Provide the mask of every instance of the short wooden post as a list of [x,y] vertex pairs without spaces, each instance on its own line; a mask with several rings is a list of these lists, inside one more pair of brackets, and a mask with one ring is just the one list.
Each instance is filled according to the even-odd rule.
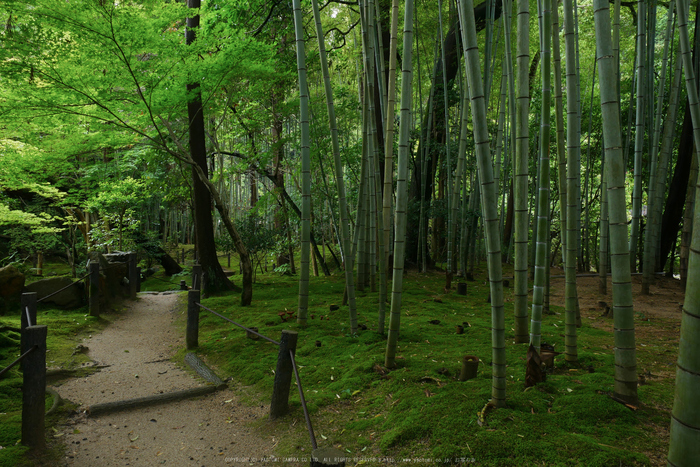
[[180,281],[180,289],[181,291],[185,291],[189,289],[188,288],[186,284],[186,282],[184,279]]
[[183,267],[185,263],[185,250],[186,249],[182,248],[182,263]]
[[208,279],[206,272],[202,272],[200,277],[201,279],[201,284],[200,288],[202,296],[204,297],[208,297],[207,292],[207,277]]
[[99,278],[100,280],[99,271],[99,262],[90,261],[89,266],[89,312],[91,316],[98,317],[100,313],[99,306]]
[[230,268],[231,266],[231,255],[229,252],[227,255],[227,267]]
[[21,438],[23,444],[35,450],[42,450],[45,446],[45,401],[46,379],[46,349],[47,325],[26,327],[23,334],[26,338],[27,350],[35,346],[38,347],[24,358],[23,379],[23,394]]
[[200,300],[200,291],[195,289],[188,292],[187,322],[186,327],[186,348],[190,350],[198,346],[198,330],[199,308],[197,304]]
[[[25,333],[25,329],[29,326],[37,324],[37,292],[30,292],[28,293],[23,293],[21,297],[21,313],[20,336],[20,354],[22,354],[29,348],[26,343]],[[24,368],[24,363],[21,363],[21,367]]]
[[138,267],[136,269],[137,292],[141,292],[141,269],[142,268]]
[[136,299],[138,287],[137,269],[136,262],[136,253],[129,253],[128,267],[128,271],[129,289],[131,300]]
[[296,349],[298,335],[297,331],[283,330],[280,341],[278,358],[273,386],[273,392],[270,409],[270,420],[283,416],[287,414],[289,410],[289,392],[290,392],[293,369],[291,358],[289,354],[290,349],[294,353]]
[[201,279],[202,269],[201,265],[197,264],[195,264],[192,268],[192,289],[202,290],[201,289]]

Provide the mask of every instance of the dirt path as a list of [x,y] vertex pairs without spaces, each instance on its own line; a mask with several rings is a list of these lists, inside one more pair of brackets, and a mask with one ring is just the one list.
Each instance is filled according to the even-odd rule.
[[205,397],[101,416],[86,416],[85,409],[90,405],[197,387],[203,384],[168,360],[173,353],[184,345],[184,335],[172,324],[182,309],[176,294],[141,294],[136,302],[131,302],[122,316],[104,331],[85,340],[88,355],[99,364],[109,366],[90,376],[67,381],[55,388],[62,397],[78,404],[80,413],[65,426],[58,435],[66,440],[66,456],[60,465],[93,467],[110,466],[140,466],[169,465],[173,466],[268,465],[260,459],[272,456],[277,440],[270,436],[264,437],[251,427],[250,422],[265,416],[270,408],[266,406],[250,407],[243,405],[234,390],[226,389]]

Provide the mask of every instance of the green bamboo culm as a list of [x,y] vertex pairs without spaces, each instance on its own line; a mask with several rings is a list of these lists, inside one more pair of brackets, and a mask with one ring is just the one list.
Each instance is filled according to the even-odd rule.
[[646,60],[646,19],[647,9],[645,0],[638,0],[637,38],[637,91],[634,160],[634,179],[632,199],[632,219],[629,248],[630,252],[630,265],[632,273],[636,271],[636,257],[640,226],[641,208],[642,174],[642,163],[645,127],[647,75]]
[[577,262],[577,230],[580,212],[577,208],[578,203],[576,185],[576,180],[580,179],[580,167],[576,162],[577,154],[580,147],[577,130],[576,95],[579,89],[577,85],[579,78],[575,64],[575,48],[573,4],[572,0],[563,0],[563,10],[565,33],[565,45],[567,100],[567,161],[566,170],[567,190],[566,203],[565,284],[565,358],[569,363],[578,361],[577,352],[576,313],[578,299],[577,294],[576,270]]
[[564,120],[563,99],[562,91],[563,89],[561,63],[560,43],[559,32],[559,19],[558,8],[552,8],[552,35],[553,67],[555,83],[554,89],[556,131],[557,177],[559,196],[560,220],[560,237],[563,262],[566,263],[566,255],[567,201],[566,168],[567,164],[565,147],[566,143]]
[[[694,215],[686,291],[682,314],[674,403],[672,413],[668,465],[677,467],[696,465],[700,455],[700,399],[697,394],[700,389],[700,216]],[[700,107],[696,85],[696,78],[692,67],[691,52],[687,27],[689,5],[686,0],[678,0],[677,5],[680,43],[689,104],[692,118],[695,147],[700,147]],[[696,206],[700,205],[700,189],[696,184],[695,197]]]
[[405,0],[403,41],[402,69],[398,160],[396,200],[393,274],[392,291],[389,328],[385,358],[385,366],[393,369],[396,365],[395,359],[400,325],[401,302],[403,278],[408,194],[407,190],[409,143],[411,125],[412,79],[413,14],[413,0]]
[[[655,267],[656,246],[658,238],[658,230],[659,224],[655,215],[657,204],[661,202],[656,195],[657,186],[656,179],[657,175],[660,171],[665,176],[665,170],[658,168],[663,164],[659,157],[659,143],[661,136],[661,127],[663,104],[664,100],[667,74],[670,39],[673,35],[674,15],[674,8],[675,2],[671,0],[668,9],[666,34],[664,40],[664,50],[662,58],[662,69],[658,87],[659,91],[654,122],[653,140],[651,146],[651,163],[649,184],[647,225],[644,234],[642,293],[647,296],[650,292],[650,286],[654,280],[653,274]],[[669,119],[673,117],[669,113]]]
[[[393,180],[394,169],[393,164],[394,140],[394,126],[396,91],[396,54],[398,38],[398,10],[399,12],[398,0],[392,0],[392,10],[390,34],[390,54],[388,76],[387,105],[387,113],[385,121],[385,146],[383,202],[383,231],[385,251],[385,263],[387,266],[391,252],[391,247]],[[379,326],[379,332],[384,333],[384,322],[382,321]]]
[[529,34],[529,0],[518,0],[517,27],[517,51],[516,55],[517,73],[516,130],[516,143],[514,163],[514,225],[514,320],[515,340],[518,344],[528,342],[528,328],[527,324],[528,312],[527,306],[528,296],[528,227],[529,221],[528,198],[529,108]]
[[619,113],[619,104],[615,82],[615,67],[610,34],[611,30],[609,4],[608,0],[594,0],[596,42],[601,105],[608,190],[609,229],[613,291],[614,332],[615,348],[615,374],[614,393],[617,398],[633,404],[638,402],[637,389],[636,359],[634,317],[629,257],[625,187],[625,181]]
[[300,96],[301,155],[302,163],[301,252],[297,322],[302,325],[306,325],[308,308],[310,248],[311,188],[310,159],[309,110],[309,101],[305,57],[304,33],[301,13],[300,0],[293,0],[293,12],[295,29],[297,61]]
[[312,0],[312,4],[319,46],[319,52],[326,96],[326,101],[330,127],[335,168],[335,174],[340,213],[340,231],[343,257],[345,264],[345,270],[346,286],[351,323],[357,323],[357,316],[353,268],[354,268],[350,234],[349,222],[343,167],[340,155],[337,124],[334,106],[334,102],[328,67],[323,33],[317,0]]
[[536,249],[534,282],[533,287],[533,297],[530,334],[530,343],[539,353],[541,340],[541,323],[544,300],[546,276],[549,264],[548,239],[550,234],[549,215],[549,203],[550,165],[549,161],[550,131],[551,71],[550,67],[551,61],[551,25],[550,6],[551,0],[544,0],[538,3],[538,14],[542,17],[540,23],[542,27],[541,45],[542,99],[540,127],[539,150],[540,157],[538,183],[538,203]]
[[501,256],[500,223],[497,206],[498,202],[497,188],[494,182],[492,157],[489,146],[488,122],[486,112],[486,102],[480,70],[475,23],[472,0],[462,0],[458,5],[460,18],[469,92],[472,102],[471,109],[478,171],[481,182],[482,214],[487,246],[487,255],[490,285],[492,316],[492,394],[491,403],[497,407],[505,407],[506,395],[505,317],[503,303],[503,290]]

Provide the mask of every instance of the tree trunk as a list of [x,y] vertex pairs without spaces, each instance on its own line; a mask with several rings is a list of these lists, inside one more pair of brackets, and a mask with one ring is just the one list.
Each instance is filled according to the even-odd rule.
[[[196,228],[196,238],[199,261],[207,278],[207,289],[209,293],[214,292],[233,289],[233,284],[229,281],[219,263],[215,244],[212,211],[212,202],[210,192],[198,173],[197,167],[192,167],[194,216]],[[208,178],[204,122],[201,96],[198,84],[187,84],[188,96],[195,96],[188,100],[189,142],[191,159],[199,168],[204,177]],[[195,30],[199,27],[199,15],[187,19],[186,43],[190,44],[195,40],[196,34]],[[188,7],[197,10],[200,6],[200,0],[188,0]]]
[[493,175],[493,162],[490,152],[489,144],[488,123],[486,115],[486,103],[480,70],[474,14],[471,0],[463,0],[459,5],[462,28],[462,36],[469,88],[472,101],[471,109],[474,128],[474,138],[477,157],[477,165],[481,180],[483,222],[486,235],[491,300],[492,322],[492,397],[490,403],[497,407],[505,407],[506,392],[505,318],[503,304],[503,290],[501,256],[500,223],[497,209],[498,197]]
[[634,318],[627,232],[627,219],[625,193],[625,182],[619,112],[619,103],[615,81],[615,67],[610,35],[611,30],[609,4],[608,0],[594,0],[596,44],[603,125],[608,192],[610,242],[612,270],[615,354],[615,372],[614,395],[631,404],[637,404],[637,384]]

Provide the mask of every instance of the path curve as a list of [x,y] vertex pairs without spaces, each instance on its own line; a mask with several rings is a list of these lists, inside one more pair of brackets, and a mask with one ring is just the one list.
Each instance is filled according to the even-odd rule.
[[271,457],[278,440],[270,436],[265,437],[252,428],[250,422],[266,416],[269,410],[268,406],[247,407],[233,390],[226,389],[205,397],[94,417],[86,416],[85,409],[90,405],[152,395],[205,385],[168,360],[184,343],[184,336],[173,324],[183,309],[176,294],[140,294],[136,302],[127,302],[127,308],[116,321],[99,334],[92,335],[84,341],[89,356],[100,365],[109,365],[100,371],[87,377],[69,380],[55,388],[63,398],[79,404],[79,413],[57,434],[65,440],[66,452],[61,465],[82,467],[170,465],[174,466],[273,465],[263,459]]

